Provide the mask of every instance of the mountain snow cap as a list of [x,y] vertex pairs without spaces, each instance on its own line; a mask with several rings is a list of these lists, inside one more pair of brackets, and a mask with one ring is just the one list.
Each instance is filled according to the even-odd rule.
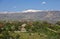
[[34,10],[30,9],[30,10],[21,11],[24,12],[41,12],[43,10]]

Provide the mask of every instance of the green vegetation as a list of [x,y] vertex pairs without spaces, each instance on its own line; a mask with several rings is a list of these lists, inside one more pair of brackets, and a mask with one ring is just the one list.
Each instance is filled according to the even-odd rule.
[[[55,24],[47,22],[48,21],[26,21],[22,22],[18,21],[7,22],[3,21],[1,22],[0,23],[0,39],[60,39],[60,22],[56,22]],[[26,31],[25,32],[25,30],[26,30]]]

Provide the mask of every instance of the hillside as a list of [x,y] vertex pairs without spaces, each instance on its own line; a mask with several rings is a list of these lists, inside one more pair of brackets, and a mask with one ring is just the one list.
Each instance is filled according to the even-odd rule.
[[12,13],[8,12],[6,13],[2,12],[2,14],[0,11],[0,20],[42,20],[55,21],[59,21],[60,19],[60,11],[38,11],[34,10],[36,11],[32,10],[26,10],[28,11],[18,12],[13,12],[15,13],[11,12]]

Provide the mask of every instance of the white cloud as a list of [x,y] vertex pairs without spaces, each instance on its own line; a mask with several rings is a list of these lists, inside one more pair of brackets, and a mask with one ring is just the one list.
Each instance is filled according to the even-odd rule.
[[46,2],[44,1],[40,4],[46,4]]

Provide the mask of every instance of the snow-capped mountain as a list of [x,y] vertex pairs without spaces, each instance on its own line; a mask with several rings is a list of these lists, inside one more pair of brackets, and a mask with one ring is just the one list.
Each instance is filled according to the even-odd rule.
[[[49,11],[45,10],[47,11],[41,10],[25,10],[21,12],[5,12],[5,15],[3,11],[2,13],[4,14],[0,14],[0,20],[44,20],[55,21],[59,21],[60,19],[60,11]],[[1,13],[1,12],[0,11],[0,13]]]
[[38,10],[28,9],[30,10],[21,11],[25,13],[30,12],[40,12],[44,10]]

